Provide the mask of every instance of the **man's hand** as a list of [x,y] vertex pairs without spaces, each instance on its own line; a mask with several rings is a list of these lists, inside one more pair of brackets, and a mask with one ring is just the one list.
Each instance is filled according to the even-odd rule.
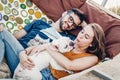
[[31,52],[31,54],[38,54],[44,50],[45,50],[45,46],[44,48],[45,43],[44,45],[40,45],[35,47]]
[[49,43],[41,45],[39,45],[34,47],[30,53],[30,55],[31,55],[35,54],[36,56],[40,54],[39,53],[45,50],[46,50],[46,46],[49,46]]
[[33,62],[29,57],[29,55],[28,57],[26,53],[25,55],[25,51],[22,51],[19,56],[20,58],[20,64],[23,69],[26,69],[24,68],[29,69],[30,69],[34,67],[35,66]]

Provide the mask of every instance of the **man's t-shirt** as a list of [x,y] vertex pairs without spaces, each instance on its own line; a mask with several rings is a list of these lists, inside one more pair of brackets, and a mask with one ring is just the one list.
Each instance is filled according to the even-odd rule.
[[[42,31],[43,29],[47,29],[52,27],[47,23],[41,20],[36,20],[32,22],[24,27],[24,29],[27,33],[27,35],[26,35],[20,39],[19,40],[19,41],[25,49],[26,48],[28,47],[28,42],[29,44],[30,40],[35,38],[37,34],[38,36],[39,34],[39,37],[45,40],[49,39],[50,43],[52,40],[53,39],[49,37],[44,33]],[[63,36],[65,36],[69,37],[73,40],[76,39],[74,38],[76,37],[71,34],[67,34],[64,32],[59,33]]]

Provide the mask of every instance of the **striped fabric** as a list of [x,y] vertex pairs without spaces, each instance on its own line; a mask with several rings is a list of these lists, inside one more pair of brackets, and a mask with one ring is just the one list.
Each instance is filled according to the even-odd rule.
[[2,63],[1,65],[0,63],[0,79],[3,78],[10,78],[11,72],[10,74],[10,70],[8,66],[5,61],[5,59]]

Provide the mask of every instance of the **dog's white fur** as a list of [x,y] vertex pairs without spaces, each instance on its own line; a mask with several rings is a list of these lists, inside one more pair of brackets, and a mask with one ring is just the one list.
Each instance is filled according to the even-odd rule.
[[51,42],[50,41],[49,37],[48,39],[43,39],[40,37],[39,37],[38,33],[35,37],[36,38],[31,39],[28,43],[27,45],[30,46],[42,45],[43,44]]
[[[49,66],[49,64],[54,68],[58,70],[65,70],[64,68],[57,64],[57,63],[49,54],[45,49],[44,51],[43,51],[38,54],[34,54],[31,56],[30,57],[33,61],[35,63],[35,67],[34,67],[30,70],[26,69],[22,69],[20,66],[20,64],[18,65],[14,73],[14,77],[13,75],[14,79],[16,77],[23,78],[25,78],[23,79],[28,78],[32,80],[41,80],[42,78],[42,76],[40,72],[41,70]],[[62,37],[58,39],[53,41],[51,47],[52,49],[57,48],[59,52],[64,53],[64,52],[68,52],[73,49],[73,45],[69,45],[74,42],[67,37]]]

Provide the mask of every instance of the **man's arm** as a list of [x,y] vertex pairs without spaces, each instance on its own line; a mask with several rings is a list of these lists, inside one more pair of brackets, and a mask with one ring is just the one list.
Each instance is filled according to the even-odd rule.
[[27,34],[31,32],[31,30],[36,29],[40,30],[40,27],[38,26],[42,25],[40,24],[44,22],[40,20],[35,20],[25,26],[23,29],[15,33],[14,36],[17,38],[15,39],[19,39],[23,37]]
[[[23,29],[13,34],[14,35],[16,39],[18,39],[26,35],[28,33]],[[4,27],[2,26],[4,25],[0,25],[0,31],[2,31]]]
[[19,39],[26,35],[28,33],[23,29],[13,34],[17,40],[18,39]]

